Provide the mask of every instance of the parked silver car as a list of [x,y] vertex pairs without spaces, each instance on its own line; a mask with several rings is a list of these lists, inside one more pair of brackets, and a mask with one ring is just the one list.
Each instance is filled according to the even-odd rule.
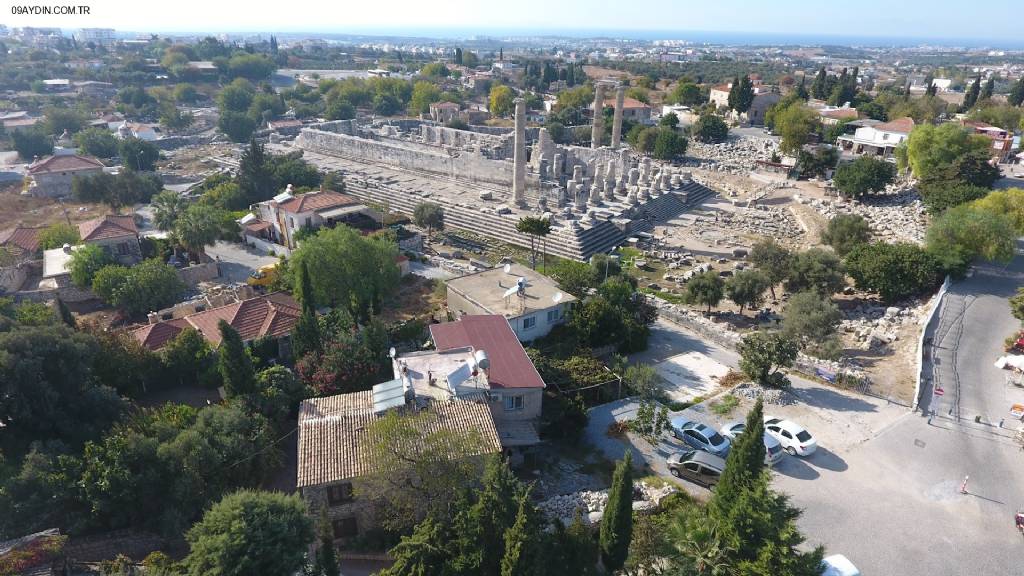
[[672,435],[694,448],[705,451],[720,457],[726,457],[730,448],[730,441],[722,436],[712,428],[702,423],[690,420],[679,415],[670,421]]
[[[765,431],[763,437],[765,448],[765,465],[772,466],[782,458],[784,451],[780,443]],[[745,423],[741,422],[732,422],[722,426],[720,431],[723,436],[731,441],[735,441],[737,436],[741,434],[745,431]]]

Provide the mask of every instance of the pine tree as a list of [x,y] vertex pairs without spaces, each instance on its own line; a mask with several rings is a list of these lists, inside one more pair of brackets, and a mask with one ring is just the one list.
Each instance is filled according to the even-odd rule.
[[254,366],[239,333],[229,324],[222,319],[217,325],[222,339],[219,349],[219,368],[228,397],[232,397],[249,394],[256,390]]
[[66,304],[60,297],[56,299],[57,310],[62,322],[73,329],[77,328],[76,320],[73,314]]
[[449,559],[449,552],[447,547],[453,536],[442,523],[432,518],[428,518],[418,524],[411,535],[402,537],[401,542],[391,549],[389,554],[394,560],[392,566],[379,572],[379,576],[441,576],[449,573],[446,564]]
[[604,567],[609,571],[615,571],[623,566],[627,557],[632,533],[632,498],[633,492],[631,452],[627,451],[623,460],[618,462],[613,475],[612,483],[600,527],[599,546]]
[[979,95],[978,101],[982,101],[987,100],[992,98],[994,91],[994,77],[990,77],[986,82]]
[[498,458],[491,458],[486,463],[478,498],[469,513],[470,522],[478,532],[477,545],[480,551],[480,574],[497,574],[507,551],[503,538],[505,531],[516,522],[518,504],[517,499],[524,490],[505,462]]
[[340,576],[340,570],[337,559],[334,545],[332,528],[328,518],[326,506],[321,511],[319,525],[319,533],[320,545],[316,553],[315,567],[314,572],[315,576]]
[[1008,97],[1008,101],[1011,106],[1021,106],[1024,102],[1024,74],[1013,86]]
[[529,500],[529,490],[524,490],[519,496],[516,516],[513,525],[504,532],[504,554],[501,560],[501,576],[533,576],[538,570],[538,563],[540,559],[540,533],[537,510]]

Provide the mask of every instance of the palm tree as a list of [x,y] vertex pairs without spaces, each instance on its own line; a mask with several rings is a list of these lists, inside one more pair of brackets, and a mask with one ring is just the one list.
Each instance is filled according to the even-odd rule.
[[159,230],[166,231],[172,230],[176,221],[187,208],[188,204],[180,194],[170,190],[164,190],[153,197],[151,204],[154,212],[153,223]]
[[729,559],[734,549],[725,543],[717,520],[701,514],[696,516],[680,513],[675,516],[669,526],[670,540],[678,553],[672,560],[674,564],[687,568],[687,572],[703,576],[733,576],[736,572]]
[[177,242],[191,254],[197,257],[205,252],[205,247],[213,245],[220,236],[225,232],[224,225],[223,211],[210,206],[195,204],[184,211],[178,218],[174,225],[173,234]]

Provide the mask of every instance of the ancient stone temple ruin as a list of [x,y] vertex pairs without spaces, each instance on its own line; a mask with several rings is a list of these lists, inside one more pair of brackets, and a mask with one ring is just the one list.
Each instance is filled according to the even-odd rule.
[[[634,156],[627,148],[620,146],[622,87],[617,88],[611,147],[599,146],[603,132],[599,111],[593,128],[594,144],[590,148],[556,144],[544,128],[526,128],[526,102],[516,100],[514,129],[479,126],[464,131],[418,120],[391,120],[362,123],[352,120],[326,122],[302,129],[294,144],[303,150],[305,159],[322,169],[344,173],[347,194],[409,214],[420,202],[435,202],[444,208],[446,226],[470,231],[522,246],[530,246],[529,238],[514,230],[519,219],[526,216],[547,216],[553,226],[546,243],[550,254],[583,261],[596,253],[610,251],[632,233],[649,230],[654,222],[674,216],[712,192],[689,179],[690,173]],[[604,86],[600,83],[595,102],[603,102]]]

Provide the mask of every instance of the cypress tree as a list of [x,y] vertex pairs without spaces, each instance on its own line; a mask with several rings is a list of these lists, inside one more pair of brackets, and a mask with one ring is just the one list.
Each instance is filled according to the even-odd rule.
[[57,310],[62,322],[73,329],[77,329],[77,324],[73,314],[65,303],[60,297],[56,299]]
[[994,78],[990,77],[986,82],[979,95],[978,100],[979,101],[987,100],[992,98],[994,91]]
[[739,105],[740,93],[741,88],[740,77],[736,76],[730,88],[727,100],[728,107],[733,110],[737,110]]
[[977,103],[981,88],[981,78],[979,74],[966,92],[962,108],[962,111],[968,111]]
[[721,476],[710,504],[716,511],[719,516],[727,516],[732,509],[740,493],[751,486],[754,481],[759,478],[764,469],[765,448],[763,440],[764,430],[762,402],[759,398],[747,417],[745,431],[733,443],[727,458],[727,464]]
[[340,576],[340,569],[337,561],[336,552],[334,546],[332,528],[328,519],[326,507],[321,509],[319,527],[319,533],[320,545],[316,553],[315,572],[316,576]]
[[752,104],[755,95],[752,82],[750,79],[749,75],[742,77],[739,83],[739,87],[736,94],[736,110],[741,113],[748,111]]
[[239,333],[229,324],[222,319],[218,325],[222,340],[219,349],[219,368],[227,395],[231,397],[253,393],[256,388],[254,367]]
[[532,576],[538,572],[540,556],[538,516],[537,510],[529,500],[529,490],[525,490],[519,495],[517,511],[514,523],[504,533],[504,554],[501,560],[501,576]]
[[801,77],[801,81],[796,90],[798,97],[805,101],[809,99],[809,94],[806,87],[806,74]]
[[300,263],[300,277],[299,294],[302,306],[302,313],[292,333],[293,356],[298,359],[308,353],[322,351],[322,338],[316,312],[316,308],[313,291],[306,263]]
[[816,99],[824,99],[829,96],[827,74],[824,67],[821,67],[818,72],[811,86],[810,94]]
[[1021,106],[1024,102],[1024,74],[1013,86],[1008,97],[1008,101],[1011,106]]
[[614,472],[612,483],[600,527],[599,546],[603,563],[608,572],[621,569],[628,555],[628,551],[632,533],[632,503],[633,487],[631,461],[631,452],[627,451],[623,460],[619,461]]

